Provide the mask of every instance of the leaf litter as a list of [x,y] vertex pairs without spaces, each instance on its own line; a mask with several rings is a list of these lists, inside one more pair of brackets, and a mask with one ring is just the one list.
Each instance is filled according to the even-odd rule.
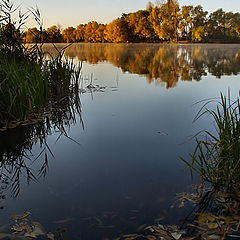
[[149,225],[144,224],[139,226],[137,230],[138,234],[132,234],[122,235],[113,240],[226,240],[240,239],[240,193],[234,195],[231,193],[214,192],[210,189],[201,185],[197,185],[192,187],[196,191],[193,193],[187,193],[185,192],[177,194],[176,199],[171,207],[172,208],[176,207],[181,208],[185,207],[186,203],[190,203],[196,207],[201,206],[201,202],[205,193],[211,193],[210,197],[212,205],[208,206],[205,210],[199,211],[200,208],[192,214],[193,219],[187,218],[185,227],[180,227],[173,225],[162,225],[159,221],[155,221],[154,225]]
[[0,233],[0,239],[5,239],[18,240],[22,240],[39,239],[40,236],[47,240],[53,240],[55,239],[54,234],[50,232],[46,232],[46,231],[41,224],[41,223],[35,221],[31,221],[30,218],[31,213],[29,212],[25,212],[22,214],[18,215],[14,215],[12,216],[12,220],[9,226],[10,231],[5,233]]

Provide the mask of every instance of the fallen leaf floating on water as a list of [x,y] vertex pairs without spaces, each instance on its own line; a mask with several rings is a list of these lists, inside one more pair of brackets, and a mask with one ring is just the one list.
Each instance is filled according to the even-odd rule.
[[218,228],[218,224],[213,222],[209,222],[211,223],[207,223],[208,228],[212,230],[213,229],[217,229]]
[[31,227],[28,225],[13,225],[11,229],[15,232],[21,232],[26,231],[24,232],[30,233],[31,231]]
[[141,231],[142,230],[146,227],[147,227],[147,224],[143,224],[141,225],[137,228],[137,232]]
[[207,219],[208,220],[212,222],[216,220],[217,217],[214,215],[210,213],[206,215]]
[[53,234],[49,232],[50,233],[46,233],[48,234],[46,235],[48,239],[53,240],[54,240],[54,234]]
[[173,232],[172,234],[171,232],[172,237],[176,240],[179,240],[181,237],[183,235],[177,232]]
[[181,202],[178,206],[178,208],[183,208],[185,206],[185,202]]
[[[34,221],[30,221],[27,217],[30,216],[30,212],[26,212],[20,215],[13,215],[12,217],[14,221],[14,223],[11,227],[11,224],[6,224],[8,225],[1,227],[2,231],[7,231],[7,233],[0,233],[0,239],[23,240],[40,239],[46,239],[53,240],[55,239],[54,234],[50,233],[51,232],[47,233],[46,232],[43,227],[39,222]],[[13,233],[8,233],[9,231],[10,229]]]
[[206,235],[202,235],[202,239],[207,240],[215,240],[226,239],[221,237],[221,236],[214,234],[204,234]]
[[14,215],[12,216],[13,220],[21,220],[26,218],[32,213],[28,212],[25,212],[21,215]]
[[33,238],[35,238],[36,240],[37,236],[32,232],[28,232],[24,234],[24,237]]
[[42,225],[38,222],[32,222],[33,229],[32,233],[36,235],[36,236],[45,235],[46,233]]
[[136,238],[140,235],[136,234],[128,234],[123,236],[128,239],[129,238]]

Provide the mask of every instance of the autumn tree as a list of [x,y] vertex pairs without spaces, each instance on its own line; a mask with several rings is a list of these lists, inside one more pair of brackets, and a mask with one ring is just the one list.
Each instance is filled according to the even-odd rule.
[[95,43],[98,42],[102,42],[104,39],[104,28],[105,28],[103,24],[99,24],[95,21],[92,21],[87,24],[84,31],[84,41],[87,42],[91,42]]
[[150,0],[147,4],[146,9],[149,13],[151,12],[154,6],[152,2]]
[[83,42],[84,40],[85,26],[87,25],[83,24],[79,24],[77,27],[77,29],[75,29],[75,34],[76,42]]
[[195,41],[201,41],[206,35],[206,25],[208,12],[203,10],[203,8],[201,5],[197,5],[193,10],[193,23],[192,36],[192,40]]
[[160,18],[160,8],[158,6],[150,5],[152,6],[148,8],[150,12],[149,13],[149,21],[153,30],[154,30],[154,35],[156,35],[159,39],[159,37],[161,34],[161,27],[163,20],[164,19]]
[[105,42],[104,33],[106,26],[105,24],[99,24],[97,29],[96,32],[96,42]]
[[119,43],[122,42],[129,42],[130,40],[129,34],[130,30],[129,31],[128,25],[124,16],[113,21],[107,25],[104,31],[105,40],[109,42]]
[[189,6],[182,6],[180,15],[179,24],[179,30],[181,34],[181,37],[186,38],[186,39],[191,41],[192,36],[193,22],[193,6],[191,5]]
[[140,10],[138,11],[130,14],[126,19],[127,23],[128,23],[128,27],[134,37],[134,41],[143,41],[154,38],[153,37],[154,35],[153,27],[152,29],[149,19],[149,11],[145,10]]
[[151,10],[149,18],[153,28],[159,39],[164,40],[173,41],[177,41],[178,33],[179,14],[180,14],[179,4],[178,4],[177,0],[167,0],[167,2],[159,3],[154,7]]
[[64,29],[62,33],[62,35],[64,42],[71,43],[76,42],[76,37],[75,33],[76,34],[75,30],[77,30],[73,27],[69,27],[65,29]]
[[49,27],[47,30],[47,41],[49,42],[53,42],[51,43],[56,42],[54,43],[58,42],[62,42],[63,41],[61,31],[60,26],[57,26],[56,25]]
[[163,21],[161,27],[160,35],[159,36],[160,38],[172,41],[177,41],[178,33],[178,29],[179,9],[179,5],[177,1],[175,0],[167,0],[167,2],[161,6],[160,16],[159,17],[163,19]]
[[30,28],[26,31],[24,35],[25,35],[25,41],[28,43],[39,43],[41,40],[40,32],[35,26],[34,28]]
[[[234,40],[239,39],[240,21],[240,15],[239,13],[225,12],[221,10],[223,9],[219,9],[209,16],[208,27],[208,32],[209,36],[213,39],[216,37],[219,39],[230,40]],[[211,31],[215,31],[215,36],[211,35]],[[212,21],[216,21],[215,23]]]
[[36,28],[29,28],[24,34],[25,42],[90,42],[94,43],[99,42],[113,42],[117,43],[124,42],[147,42],[168,41],[175,42],[181,39],[185,39],[191,42],[196,42],[217,40],[226,41],[240,41],[240,13],[225,12],[221,9],[219,9],[208,16],[208,12],[203,10],[201,5],[194,6],[190,5],[180,7],[177,0],[157,0],[154,5],[151,1],[147,5],[146,10],[140,10],[136,12],[125,14],[106,25],[97,23],[95,20],[86,24],[79,24],[76,29],[73,27],[68,27],[61,32],[61,28],[55,25],[45,30],[40,31]]
[[234,13],[231,12],[227,13],[227,20],[228,18],[227,26],[226,26],[229,32],[229,35],[233,38],[238,38],[239,40],[240,36],[240,13]]

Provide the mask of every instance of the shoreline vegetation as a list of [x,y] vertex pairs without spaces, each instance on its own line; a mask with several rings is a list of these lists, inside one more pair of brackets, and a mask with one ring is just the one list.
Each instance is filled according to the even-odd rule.
[[[54,157],[52,152],[47,143],[47,136],[52,134],[55,130],[59,132],[59,138],[63,135],[69,138],[65,129],[76,123],[78,119],[84,128],[81,116],[81,104],[79,92],[79,86],[81,79],[81,63],[78,65],[63,56],[65,48],[61,50],[56,49],[57,55],[54,57],[47,57],[42,48],[43,44],[34,44],[30,47],[27,47],[23,44],[21,36],[21,30],[29,16],[29,13],[22,14],[20,9],[16,8],[11,0],[2,0],[0,3],[0,141],[0,164],[1,168],[0,179],[1,180],[0,199],[5,199],[6,192],[8,189],[13,197],[17,197],[20,191],[21,185],[21,175],[26,174],[27,182],[34,181],[46,175],[48,168],[48,155]],[[40,166],[38,173],[34,173],[31,167],[34,162],[41,157]],[[31,152],[34,145],[39,144],[41,151],[37,157]],[[33,14],[37,23],[41,23],[39,10],[33,10],[30,14]],[[18,19],[13,17],[18,13]],[[0,201],[0,209],[3,208]]]
[[114,20],[108,24],[102,24],[92,21],[85,24],[80,24],[76,27],[68,27],[64,29],[59,26],[55,25],[45,29],[30,28],[26,31],[22,33],[22,38],[25,43],[36,43],[40,42],[57,43],[63,42],[70,43],[82,42],[99,43],[137,43],[141,42],[154,43],[174,42],[185,43],[240,43],[240,13],[226,12],[221,8],[211,13],[206,12],[201,5],[194,6],[190,5],[180,6],[177,0],[165,0],[154,4],[151,2],[148,3],[146,9],[131,13],[123,13],[122,16]]
[[[67,46],[59,50],[56,47],[57,56],[48,58],[43,50],[43,43],[26,46],[23,44],[21,30],[29,16],[29,11],[28,13],[22,14],[20,10],[16,8],[11,0],[2,0],[0,3],[0,84],[0,131],[4,131],[18,126],[32,124],[42,121],[46,117],[54,114],[54,106],[65,103],[66,111],[72,112],[73,108],[76,108],[77,112],[81,114],[81,106],[78,92],[79,88],[79,82],[81,78],[81,63],[76,65],[70,60],[64,57],[64,52]],[[30,14],[33,14],[37,23],[41,23],[40,11],[34,9]],[[19,12],[17,21],[14,17],[18,10]]]

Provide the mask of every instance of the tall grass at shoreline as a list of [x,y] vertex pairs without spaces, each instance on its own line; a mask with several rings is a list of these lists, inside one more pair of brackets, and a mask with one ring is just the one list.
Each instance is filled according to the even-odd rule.
[[41,114],[48,105],[60,100],[65,97],[71,95],[75,95],[78,90],[80,75],[81,65],[76,66],[69,60],[47,60],[41,63],[35,62],[26,58],[10,57],[0,52],[0,127],[8,127],[8,123],[12,121],[19,121],[26,120],[33,113]]
[[230,100],[230,93],[225,97],[221,92],[220,100],[217,104],[216,109],[212,110],[204,106],[196,117],[196,119],[206,115],[210,115],[214,121],[217,134],[215,135],[208,131],[204,131],[204,137],[200,139],[196,137],[196,146],[192,155],[190,153],[190,160],[182,159],[192,171],[198,172],[203,182],[210,184],[214,191],[227,192],[232,192],[236,190],[238,191],[240,186],[240,114],[240,103],[239,98],[235,101]]
[[40,111],[46,103],[48,95],[48,83],[44,72],[41,68],[41,65],[23,58],[11,57],[0,53],[0,77],[1,81],[0,90],[0,125],[2,126],[6,124],[7,122],[15,120],[15,121],[19,121],[27,118],[29,114],[36,111]]
[[81,112],[80,105],[80,101],[77,94],[81,71],[81,64],[75,66],[72,61],[64,58],[64,48],[60,51],[56,48],[58,53],[57,57],[47,58],[42,48],[44,43],[42,37],[41,31],[39,36],[40,44],[35,44],[31,46],[25,46],[22,41],[22,37],[21,28],[25,23],[29,15],[33,15],[40,28],[42,30],[40,11],[32,9],[29,12],[22,14],[19,9],[19,19],[15,20],[14,15],[18,10],[11,0],[2,0],[0,3],[0,90],[0,129],[1,131],[21,125],[21,123],[26,124],[33,119],[37,120],[38,117],[41,121],[44,113],[49,106],[57,101],[61,101],[64,98],[74,97],[74,101],[70,100],[71,104],[77,103],[78,114]]

